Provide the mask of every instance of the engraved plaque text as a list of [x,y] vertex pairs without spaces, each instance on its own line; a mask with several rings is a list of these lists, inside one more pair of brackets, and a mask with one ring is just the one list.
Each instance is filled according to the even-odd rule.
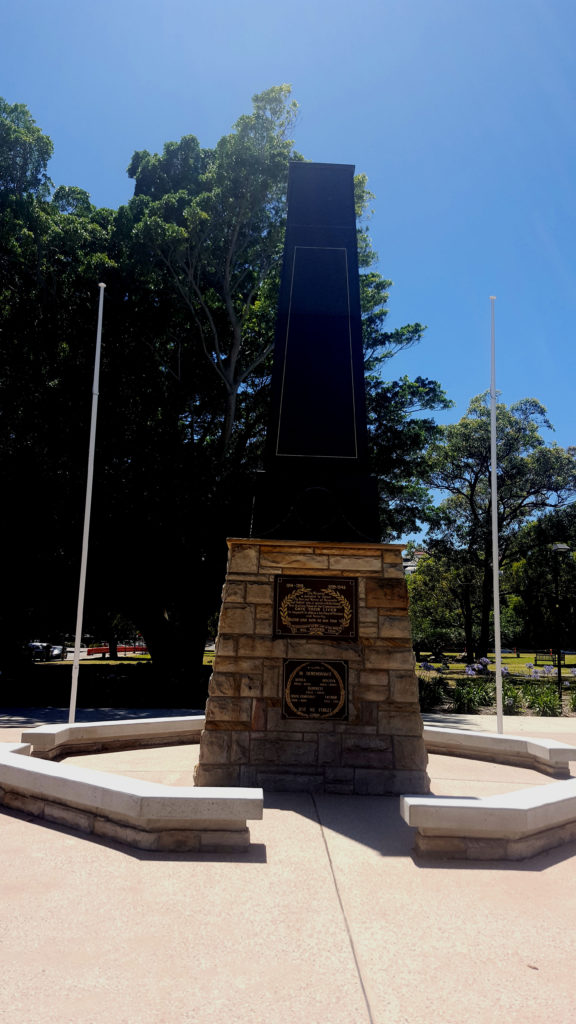
[[347,664],[342,661],[308,661],[286,660],[284,664],[284,683],[282,717],[288,719],[298,718],[311,719],[329,719],[348,720],[348,707]]
[[278,576],[276,580],[274,610],[274,637],[300,636],[305,637],[323,637],[333,640],[356,640],[357,634],[358,580],[351,578]]

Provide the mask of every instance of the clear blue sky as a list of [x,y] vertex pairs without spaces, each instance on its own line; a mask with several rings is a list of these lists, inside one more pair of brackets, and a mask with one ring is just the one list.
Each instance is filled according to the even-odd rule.
[[422,374],[439,380],[457,405],[441,421],[460,418],[473,395],[490,387],[490,294],[496,295],[497,385],[506,404],[530,395],[543,401],[557,430],[553,438],[562,446],[575,445],[576,361],[574,338],[576,319],[576,2],[572,0],[262,0],[103,0],[97,5],[74,0],[20,0],[3,6],[0,45],[0,93],[10,102],[25,102],[56,148],[49,170],[55,184],[79,185],[89,191],[95,204],[116,207],[133,194],[125,169],[135,149],[161,150],[164,142],[192,133],[207,147],[228,131],[239,114],[251,110],[251,95],[277,83],[290,82],[302,113],[295,134],[296,148],[310,160],[352,163],[367,175],[376,198],[371,228],[383,275],[392,279],[389,322],[392,327],[417,320],[429,326],[421,346],[391,363],[391,376]]

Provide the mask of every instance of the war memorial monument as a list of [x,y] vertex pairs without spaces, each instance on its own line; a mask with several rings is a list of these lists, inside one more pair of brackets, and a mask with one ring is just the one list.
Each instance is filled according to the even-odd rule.
[[353,178],[354,166],[295,162],[290,165],[286,237],[277,322],[265,472],[257,484],[251,537],[228,539],[229,558],[196,780],[198,786],[258,786],[264,789],[352,794],[427,793],[429,786],[400,545],[379,543],[377,482],[369,473]]
[[[24,815],[142,850],[211,852],[249,849],[248,821],[263,818],[263,789],[342,794],[401,794],[399,813],[417,832],[415,848],[419,856],[461,860],[522,860],[574,841],[576,834],[576,781],[569,772],[576,753],[573,743],[527,733],[517,735],[427,726],[424,740],[411,645],[405,582],[399,546],[379,543],[377,489],[368,469],[352,167],[295,163],[290,171],[287,233],[279,308],[267,459],[256,493],[251,536],[228,539],[229,559],[206,715],[42,725],[22,733],[21,742],[0,743],[0,806]],[[562,781],[488,796],[430,796],[425,743],[432,752],[533,769]],[[198,742],[201,748],[194,786],[170,785],[66,763],[70,754]]]

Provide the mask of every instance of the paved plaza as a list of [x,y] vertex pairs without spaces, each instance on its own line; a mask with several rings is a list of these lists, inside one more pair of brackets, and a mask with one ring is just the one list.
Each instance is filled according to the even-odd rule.
[[[15,1024],[372,1024],[573,1024],[576,1016],[573,974],[576,960],[576,842],[520,863],[418,862],[411,855],[413,832],[400,818],[397,798],[326,796],[267,793],[263,820],[250,822],[252,845],[248,854],[152,854],[82,837],[65,828],[39,823],[19,813],[0,812],[1,860],[2,983],[0,989],[0,1021]],[[531,770],[431,754],[429,768],[434,794],[483,796],[550,781]],[[198,747],[182,746],[70,757],[68,762],[176,785],[190,785]],[[507,718],[504,732],[525,733],[576,742],[576,719]],[[495,730],[495,718],[425,715],[427,723]],[[1,714],[0,740],[15,740],[31,724],[24,711]]]

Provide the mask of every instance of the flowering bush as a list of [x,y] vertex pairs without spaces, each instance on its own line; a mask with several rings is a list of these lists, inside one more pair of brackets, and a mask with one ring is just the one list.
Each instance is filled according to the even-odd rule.
[[[496,670],[494,662],[487,657],[478,659],[474,663],[456,666],[445,663],[438,665],[425,661],[417,666],[422,711],[450,709],[459,714],[472,714],[485,713],[485,709],[494,710],[496,702]],[[503,712],[508,715],[517,715],[529,710],[538,715],[547,716],[557,716],[562,714],[562,707],[556,683],[556,668],[549,665],[539,667],[532,663],[515,663],[501,666]],[[576,665],[565,669],[563,684],[569,695],[571,710],[576,712]]]
[[517,687],[510,683],[505,683],[502,688],[503,712],[508,715],[520,714],[523,706],[522,696]]

